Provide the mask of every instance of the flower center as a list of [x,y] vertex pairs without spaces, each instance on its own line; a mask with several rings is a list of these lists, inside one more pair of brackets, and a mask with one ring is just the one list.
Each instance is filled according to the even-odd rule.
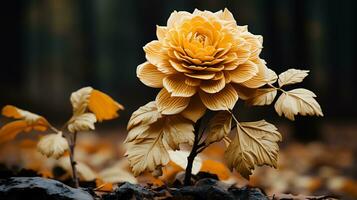
[[188,38],[189,38],[189,42],[199,46],[199,47],[203,47],[207,46],[209,40],[207,36],[203,34],[202,34],[199,32],[193,32],[195,33],[190,33]]

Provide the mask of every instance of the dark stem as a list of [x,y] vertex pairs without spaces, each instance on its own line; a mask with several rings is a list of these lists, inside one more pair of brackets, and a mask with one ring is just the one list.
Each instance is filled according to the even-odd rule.
[[72,177],[74,184],[74,185],[77,189],[79,187],[79,183],[78,178],[76,167],[76,163],[74,159],[74,152],[76,143],[77,133],[75,132],[72,137],[71,137],[69,141],[70,155],[70,162],[72,170]]
[[187,186],[191,185],[191,181],[192,173],[193,162],[198,153],[198,151],[197,151],[199,148],[200,147],[199,142],[201,138],[201,134],[204,132],[200,133],[200,125],[201,121],[200,120],[195,124],[194,131],[194,141],[191,152],[187,158],[187,164],[186,168],[184,181],[184,185]]

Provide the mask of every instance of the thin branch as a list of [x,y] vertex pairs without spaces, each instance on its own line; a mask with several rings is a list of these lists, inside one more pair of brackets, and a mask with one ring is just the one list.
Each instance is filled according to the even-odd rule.
[[72,170],[72,177],[74,184],[74,185],[77,189],[79,186],[79,182],[76,168],[76,164],[77,164],[74,159],[74,152],[76,144],[77,134],[76,132],[71,135],[67,134],[69,138],[68,139],[69,143],[70,157],[70,162]]
[[197,122],[196,123],[194,129],[194,141],[191,152],[187,158],[187,164],[185,172],[184,185],[186,186],[191,185],[191,181],[192,173],[193,162],[198,153],[197,152],[199,144],[200,137],[200,133],[201,119]]

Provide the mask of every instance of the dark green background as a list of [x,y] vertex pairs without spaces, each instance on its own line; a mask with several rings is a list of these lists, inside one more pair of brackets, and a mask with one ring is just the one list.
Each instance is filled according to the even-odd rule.
[[[355,88],[357,71],[356,39],[357,1],[349,0],[332,1],[324,0],[232,0],[228,1],[218,0],[195,1],[189,0],[150,0],[144,1],[124,0],[15,0],[2,4],[3,21],[2,26],[1,48],[3,52],[1,61],[0,105],[13,104],[39,112],[56,121],[62,122],[70,113],[69,94],[80,87],[91,85],[106,92],[114,97],[126,107],[122,119],[117,121],[125,124],[131,113],[140,106],[153,99],[158,91],[147,87],[136,78],[136,66],[145,61],[142,46],[155,38],[155,25],[164,25],[171,12],[175,10],[184,10],[192,12],[195,8],[213,11],[228,8],[234,15],[239,25],[248,25],[251,33],[264,35],[264,49],[261,57],[267,61],[269,67],[279,73],[291,67],[311,70],[311,74],[305,81],[304,85],[315,92],[326,116],[323,121],[351,121],[356,119],[357,110],[355,104],[357,93]],[[260,118],[275,115],[272,108],[242,111],[247,119]],[[316,127],[322,121],[311,118],[298,119],[297,125]]]

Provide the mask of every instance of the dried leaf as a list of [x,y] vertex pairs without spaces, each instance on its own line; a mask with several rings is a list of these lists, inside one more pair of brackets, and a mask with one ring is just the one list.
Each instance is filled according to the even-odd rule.
[[150,171],[154,171],[157,166],[162,166],[166,165],[169,161],[169,156],[167,151],[162,141],[162,132],[160,133],[153,131],[150,135],[151,137],[142,140],[138,143],[133,144],[133,142],[128,143],[126,155],[129,161],[132,168],[133,174],[136,176],[143,172],[147,170]]
[[125,108],[120,104],[111,98],[111,97],[104,93],[91,87],[84,87],[72,93],[70,99],[72,104],[73,110],[73,116],[77,116],[82,114],[88,111],[88,110],[95,114],[97,121],[109,120],[118,117],[118,111]]
[[308,75],[309,70],[302,70],[294,69],[290,69],[280,74],[279,77],[278,83],[280,87],[284,86],[285,85],[293,84],[302,82],[304,78]]
[[155,101],[151,101],[134,112],[133,113],[128,123],[127,128],[129,130],[136,126],[140,124],[150,124],[156,121],[157,121],[157,119],[161,117],[161,115],[158,111]]
[[84,113],[73,117],[70,121],[68,125],[68,130],[73,133],[76,132],[87,131],[96,129],[95,128],[94,123],[98,122],[97,121],[96,116],[92,113]]
[[86,110],[88,106],[89,98],[93,89],[92,87],[84,87],[72,93],[70,99],[73,109],[73,111],[74,115],[78,115],[84,113]]
[[270,105],[274,100],[277,94],[277,89],[273,88],[264,88],[260,89],[257,89],[254,94],[253,97],[247,100],[246,103],[250,105],[261,106],[266,105]]
[[18,120],[10,122],[6,124],[0,128],[0,143],[3,143],[13,139],[20,133],[23,132],[28,132],[32,130],[41,131],[46,131],[50,125],[47,120],[43,117],[39,115],[30,112],[16,107],[11,105],[6,105],[2,110],[2,115],[6,116],[11,118],[18,119]]
[[[188,151],[174,151],[170,150],[168,151],[170,158],[170,160],[182,168],[183,170],[186,169],[187,163],[187,157],[189,156],[190,152]],[[192,169],[192,174],[196,175],[200,170],[202,166],[202,159],[198,156],[196,156],[193,162]]]
[[167,144],[170,148],[174,150],[178,150],[180,144],[187,143],[192,146],[194,139],[194,132],[193,134],[194,129],[193,125],[191,121],[179,115],[175,115],[173,116],[166,116],[158,121],[164,121],[162,126],[164,144]]
[[69,148],[67,140],[63,137],[62,132],[60,132],[56,134],[49,134],[41,138],[37,145],[37,148],[40,153],[48,157],[52,157],[56,159],[57,159],[63,155]]
[[280,134],[275,126],[269,123],[264,120],[253,122],[247,122],[238,124],[236,130],[236,137],[232,141],[226,150],[225,157],[227,161],[228,165],[231,170],[234,168],[245,178],[248,179],[252,172],[250,172],[254,169],[255,165],[259,166],[264,165],[275,167],[277,166],[277,156],[279,149],[277,142],[282,139]]
[[219,141],[227,135],[228,135],[231,130],[231,126],[232,116],[229,112],[225,111],[220,111],[211,119],[208,125],[208,133],[207,137],[205,141],[206,144],[211,144],[211,143]]
[[300,114],[304,116],[309,115],[323,116],[323,114],[320,106],[316,100],[313,98],[317,96],[312,92],[306,89],[300,88],[298,88],[284,93],[279,97],[275,104],[275,109],[277,113],[281,116],[283,115],[287,118],[291,120],[295,119],[294,115]]
[[[175,149],[179,149],[179,144],[186,143],[192,144],[194,139],[193,128],[193,122],[180,115],[175,115],[165,116],[161,115],[157,109],[155,102],[151,102],[135,111],[129,123],[128,128],[129,132],[125,142],[128,144],[126,154],[132,167],[134,174],[137,175],[146,170],[151,171],[155,170],[159,166],[163,166],[167,164],[169,160],[168,155],[167,148]],[[154,116],[151,119],[150,116]]]

